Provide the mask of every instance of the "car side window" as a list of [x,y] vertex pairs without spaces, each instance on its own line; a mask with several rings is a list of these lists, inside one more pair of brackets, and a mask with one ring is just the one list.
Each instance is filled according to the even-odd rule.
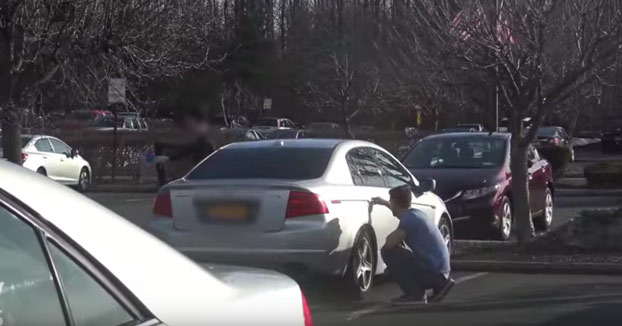
[[374,158],[370,150],[365,148],[357,148],[352,150],[347,154],[347,158],[354,184],[359,185],[373,187],[387,187],[381,171]]
[[377,150],[372,150],[377,161],[381,168],[382,168],[384,177],[387,184],[390,188],[392,188],[406,184],[413,186],[413,181],[409,173],[398,163],[385,153]]
[[50,253],[63,287],[75,325],[119,325],[127,323],[134,319],[96,280],[62,250],[53,243],[49,242],[49,247]]
[[0,206],[0,325],[67,325],[55,283],[38,236],[33,228],[5,209]]
[[57,139],[51,138],[49,139],[53,146],[54,152],[58,154],[62,154],[69,155],[71,152],[71,150],[67,145]]
[[38,151],[43,152],[53,153],[54,152],[50,143],[48,139],[47,138],[43,138],[38,140],[35,142],[35,147]]

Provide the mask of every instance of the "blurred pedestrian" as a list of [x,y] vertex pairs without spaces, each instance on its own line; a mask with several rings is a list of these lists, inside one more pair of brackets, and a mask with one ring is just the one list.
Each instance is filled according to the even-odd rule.
[[408,305],[427,304],[426,290],[432,289],[433,293],[429,300],[430,302],[442,300],[452,288],[455,282],[449,277],[450,271],[450,255],[444,240],[438,228],[433,221],[427,218],[425,213],[417,209],[411,208],[412,194],[409,185],[403,185],[389,190],[390,202],[380,198],[373,198],[372,203],[383,205],[391,209],[394,216],[400,220],[397,229],[387,236],[385,244],[381,251],[382,258],[387,266],[387,270],[389,277],[396,281],[404,293],[401,297],[392,300],[391,303],[397,305]]
[[189,132],[193,139],[191,143],[183,145],[159,142],[154,145],[155,158],[154,159],[159,185],[162,186],[168,183],[168,172],[170,168],[170,163],[185,158],[191,158],[193,165],[196,165],[209,155],[214,152],[214,147],[210,141],[208,136],[209,126],[207,119],[199,110],[184,114],[180,122],[180,126],[184,132]]

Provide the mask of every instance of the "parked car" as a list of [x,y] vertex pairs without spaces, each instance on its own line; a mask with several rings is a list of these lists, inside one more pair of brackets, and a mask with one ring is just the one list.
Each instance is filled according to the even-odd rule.
[[337,123],[327,122],[312,122],[307,125],[305,129],[308,131],[318,132],[319,131],[330,131],[339,130],[341,126]]
[[[117,127],[117,131],[122,131],[145,132],[149,130],[149,128],[146,119],[130,115],[123,116],[123,115],[117,117],[116,122]],[[115,118],[106,116],[106,117],[97,118],[90,127],[90,129],[98,131],[105,131],[109,132],[114,130],[115,122]]]
[[304,138],[305,136],[305,131],[303,130],[291,129],[283,129],[279,130],[274,130],[266,133],[266,139],[297,139]]
[[266,117],[268,118],[263,118],[259,120],[253,124],[253,128],[257,129],[261,131],[269,131],[277,129],[293,129],[297,126],[290,119],[282,118],[278,118]]
[[16,165],[0,162],[0,292],[1,319],[5,325],[249,325],[312,325],[309,309],[298,285],[288,277],[272,271],[208,264],[198,265],[125,219],[72,190],[45,179]]
[[83,121],[88,122],[93,121],[98,118],[105,117],[110,117],[113,115],[111,111],[105,110],[74,110],[65,116],[65,119],[72,120]]
[[250,128],[245,128],[239,127],[241,128],[226,128],[220,129],[224,137],[230,138],[230,140],[234,142],[243,141],[252,141],[266,139],[266,136],[261,132],[257,130]]
[[197,166],[183,178],[169,184],[160,189],[154,202],[153,211],[155,218],[150,224],[150,231],[193,259],[275,268],[297,273],[308,272],[344,276],[354,295],[365,295],[373,285],[374,275],[384,273],[385,267],[379,252],[388,234],[396,229],[399,221],[387,207],[369,205],[373,197],[388,198],[388,189],[408,183],[414,190],[412,206],[420,209],[439,226],[447,244],[451,248],[453,236],[451,221],[442,200],[432,192],[433,181],[419,182],[387,151],[372,143],[350,140],[301,139],[297,140],[271,140],[230,144],[218,150]]
[[[83,158],[79,154],[77,150],[73,149],[61,140],[54,137],[43,135],[21,135],[22,155],[22,166],[30,170],[46,176],[60,183],[67,185],[75,186],[81,191],[85,191],[91,183],[92,170],[90,164]],[[0,135],[0,157],[2,157],[2,138]]]
[[486,129],[482,124],[476,123],[462,123],[457,125],[458,128],[465,128],[472,132],[482,132],[486,131]]
[[542,127],[538,129],[535,139],[532,143],[536,148],[557,147],[565,147],[569,149],[571,154],[571,161],[574,161],[574,149],[571,140],[570,136],[568,135],[563,127],[555,126],[550,126],[546,127]]
[[612,152],[616,150],[620,150],[622,147],[622,116],[610,116],[606,117],[601,136],[601,141],[602,151],[606,153]]
[[[507,241],[511,236],[513,222],[511,188],[512,174],[510,168],[510,134],[493,133],[453,133],[428,136],[418,143],[403,159],[404,165],[418,178],[434,178],[437,182],[436,192],[445,202],[454,222],[459,222],[485,236]],[[534,146],[529,146],[528,152],[530,205],[536,226],[541,230],[547,230],[552,223],[553,215],[554,184],[551,167],[547,161],[541,158]]]

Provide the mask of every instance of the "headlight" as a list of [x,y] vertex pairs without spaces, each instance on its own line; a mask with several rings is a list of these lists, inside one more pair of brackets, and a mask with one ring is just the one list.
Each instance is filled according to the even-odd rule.
[[462,199],[468,200],[483,197],[492,193],[496,192],[499,188],[500,186],[497,184],[493,186],[484,187],[475,189],[465,190],[462,195]]

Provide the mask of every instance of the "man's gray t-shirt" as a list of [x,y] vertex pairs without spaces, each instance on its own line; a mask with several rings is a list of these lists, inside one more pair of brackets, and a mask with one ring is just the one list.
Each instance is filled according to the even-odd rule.
[[419,266],[432,272],[440,273],[447,276],[450,271],[450,259],[448,249],[442,236],[438,228],[430,218],[429,220],[422,211],[415,209],[408,209],[400,218],[400,222],[398,228],[402,230],[406,233],[405,240],[406,243],[413,253],[414,259]]

